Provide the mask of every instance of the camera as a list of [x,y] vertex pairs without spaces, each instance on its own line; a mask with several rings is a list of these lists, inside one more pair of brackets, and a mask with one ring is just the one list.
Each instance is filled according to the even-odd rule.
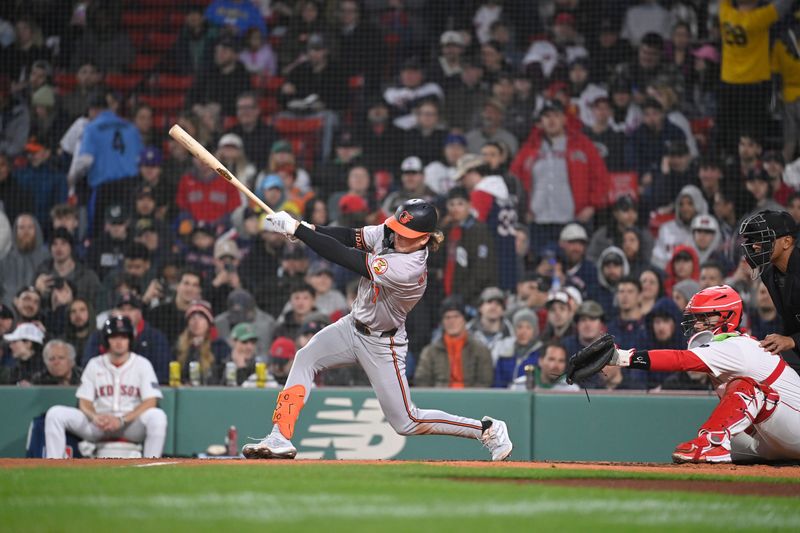
[[236,271],[236,268],[234,264],[229,262],[224,263],[224,268],[225,272],[232,273]]
[[65,282],[64,278],[58,277],[53,279],[53,289],[63,289]]

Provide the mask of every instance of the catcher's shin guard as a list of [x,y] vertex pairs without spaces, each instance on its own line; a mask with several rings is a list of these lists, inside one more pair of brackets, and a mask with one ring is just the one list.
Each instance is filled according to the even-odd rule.
[[767,420],[772,414],[779,399],[778,394],[768,386],[760,383],[751,378],[741,377],[729,382],[719,404],[714,410],[708,420],[701,426],[697,438],[677,446],[672,458],[677,462],[730,462],[731,439],[736,435],[747,430],[753,425]]
[[305,403],[306,393],[306,388],[301,385],[293,385],[287,389],[282,390],[278,397],[278,402],[272,415],[272,423],[278,425],[282,435],[288,439],[291,439],[294,432],[294,425]]

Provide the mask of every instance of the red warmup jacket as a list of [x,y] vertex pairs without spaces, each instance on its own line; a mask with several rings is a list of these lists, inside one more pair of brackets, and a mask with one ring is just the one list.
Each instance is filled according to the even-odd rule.
[[210,181],[202,181],[197,179],[191,174],[184,174],[179,183],[176,202],[180,210],[190,213],[194,221],[209,222],[216,222],[242,204],[240,194],[236,188],[230,186],[222,177],[216,176]]
[[[576,214],[589,205],[598,209],[608,205],[610,185],[610,180],[605,163],[592,141],[581,132],[567,128],[567,167],[575,208]],[[531,133],[518,152],[510,168],[511,173],[519,179],[529,196],[533,190],[533,167],[538,157],[542,141],[543,132],[537,127],[532,129]]]

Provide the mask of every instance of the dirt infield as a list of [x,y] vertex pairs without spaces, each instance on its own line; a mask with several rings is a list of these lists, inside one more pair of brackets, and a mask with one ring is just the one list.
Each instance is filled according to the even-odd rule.
[[[478,461],[431,461],[424,464],[480,469],[497,468],[582,470],[591,470],[664,474],[691,474],[794,479],[800,482],[800,465],[701,465],[689,464],[679,465],[660,463],[569,462],[517,462],[513,461],[498,463]],[[118,467],[183,466],[187,467],[216,464],[266,467],[289,464],[299,466],[324,464],[329,465],[386,465],[407,464],[411,461],[369,461],[317,460],[273,461],[236,459],[199,459],[177,458],[147,459],[90,459],[62,460],[7,458],[0,458],[0,468],[16,468],[71,467],[75,468]]]

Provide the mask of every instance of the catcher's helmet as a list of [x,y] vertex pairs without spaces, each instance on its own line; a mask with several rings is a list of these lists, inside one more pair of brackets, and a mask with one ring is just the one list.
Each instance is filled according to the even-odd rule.
[[685,335],[689,337],[696,332],[695,325],[698,321],[706,322],[710,316],[720,316],[720,320],[715,324],[707,324],[714,334],[736,331],[740,324],[743,309],[741,297],[734,289],[726,285],[708,287],[695,294],[689,301],[684,311],[684,320],[681,324]]
[[102,329],[103,340],[106,347],[108,346],[108,338],[115,335],[126,335],[132,344],[134,339],[134,328],[131,321],[128,317],[121,315],[114,315],[106,319]]
[[754,269],[767,265],[770,261],[776,238],[789,235],[794,236],[798,230],[797,225],[789,213],[781,211],[767,210],[762,210],[746,218],[740,226],[739,233],[744,239],[742,244],[748,264]]
[[408,238],[415,239],[435,231],[438,218],[436,210],[431,204],[421,199],[410,199],[398,207],[394,215],[385,220],[385,224],[394,232]]

